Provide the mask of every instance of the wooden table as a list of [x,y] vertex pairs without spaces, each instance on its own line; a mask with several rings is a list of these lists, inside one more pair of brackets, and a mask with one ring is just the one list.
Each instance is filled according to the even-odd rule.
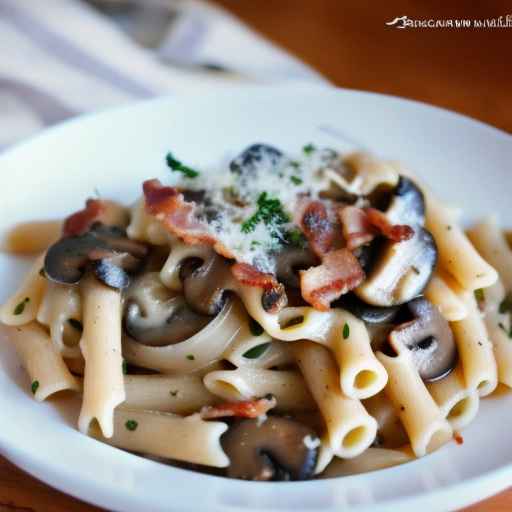
[[[512,13],[511,1],[465,2],[418,1],[413,2],[321,0],[216,0],[267,37],[291,51],[321,72],[336,85],[397,95],[427,102],[463,113],[512,132],[512,67],[509,60],[512,47],[512,29],[398,29],[386,26],[385,22],[404,15],[414,18],[491,18]],[[91,512],[99,509],[82,503],[52,489],[25,474],[5,460],[0,459],[0,511],[73,512]],[[512,489],[469,508],[464,512],[512,511]]]

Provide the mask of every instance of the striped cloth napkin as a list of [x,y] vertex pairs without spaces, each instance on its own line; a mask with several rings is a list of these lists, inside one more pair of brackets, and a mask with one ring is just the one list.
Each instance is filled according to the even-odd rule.
[[110,9],[106,0],[0,0],[0,36],[2,55],[0,59],[0,149],[47,126],[81,113],[150,97],[212,86],[234,80],[267,83],[295,80],[325,82],[321,76],[294,57],[262,38],[228,13],[200,0],[148,0],[138,3],[133,0],[110,0]]

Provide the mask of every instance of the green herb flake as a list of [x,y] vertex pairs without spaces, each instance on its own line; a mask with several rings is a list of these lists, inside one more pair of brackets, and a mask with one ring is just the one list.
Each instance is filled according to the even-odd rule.
[[125,375],[127,375],[128,371],[127,364],[126,360],[123,360],[122,363],[122,373]]
[[32,382],[31,386],[31,390],[34,395],[37,391],[39,387],[39,381],[36,380]]
[[307,155],[309,155],[313,153],[316,149],[316,148],[311,142],[303,147],[303,152]]
[[126,429],[130,431],[134,431],[136,430],[138,426],[138,422],[134,420],[127,420],[125,423],[125,425]]
[[69,320],[68,318],[68,323],[76,330],[80,332],[83,332],[83,326],[81,322],[75,319],[71,318]]
[[263,334],[264,330],[258,322],[251,318],[249,322],[249,327],[250,331],[253,336],[259,336]]
[[171,390],[170,393],[171,396],[176,397],[178,394],[178,390]]
[[500,304],[499,309],[499,313],[501,314],[512,313],[512,294],[508,294],[505,298]]
[[166,156],[166,162],[168,166],[172,172],[178,172],[182,173],[186,177],[192,179],[198,177],[200,173],[196,170],[183,164],[183,163],[176,159],[170,151]]
[[512,325],[509,331],[507,331],[507,330],[503,323],[500,322],[498,325],[511,340],[512,338]]
[[286,231],[284,237],[287,243],[292,246],[303,249],[306,247],[307,243],[306,238],[299,228],[295,228],[290,230]]
[[14,315],[20,315],[24,312],[25,308],[25,306],[30,300],[29,296],[28,298],[27,296],[24,300],[17,304],[14,310]]
[[262,192],[257,200],[257,211],[250,217],[241,224],[241,231],[246,234],[254,231],[258,223],[262,222],[267,226],[271,224],[279,225],[290,221],[289,217],[285,212],[279,199],[268,197],[267,192]]
[[479,288],[479,289],[474,290],[474,295],[477,302],[481,303],[485,302],[485,293],[483,288]]
[[348,339],[350,335],[350,328],[348,324],[348,323],[345,322],[343,329],[343,339]]
[[299,162],[294,160],[295,161],[290,161],[290,166],[296,169],[298,169],[300,167],[300,163]]
[[295,185],[300,185],[304,182],[303,181],[301,178],[292,175],[290,178],[291,182]]
[[452,226],[451,225],[447,225],[446,228],[447,231],[451,231],[452,230]]
[[260,357],[269,347],[270,345],[270,341],[269,343],[265,343],[263,344],[257,345],[246,351],[243,355],[244,358],[251,359],[256,359]]
[[191,361],[195,360],[195,356],[192,354],[188,354],[186,357],[187,359]]

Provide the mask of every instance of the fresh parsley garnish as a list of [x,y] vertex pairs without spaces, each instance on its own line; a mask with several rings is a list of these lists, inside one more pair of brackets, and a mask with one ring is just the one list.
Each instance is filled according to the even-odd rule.
[[303,182],[304,181],[300,178],[296,176],[292,175],[291,177],[290,175],[290,180],[291,180],[293,184],[297,185],[297,186],[302,184]]
[[68,318],[68,323],[75,329],[80,332],[83,332],[83,326],[81,322],[75,319],[71,318],[69,320]]
[[192,361],[195,360],[195,356],[192,354],[188,354],[186,357],[187,359]]
[[348,324],[348,323],[345,322],[343,329],[342,335],[343,333],[343,339],[347,340],[350,335],[350,328]]
[[36,380],[32,382],[31,386],[31,390],[34,395],[37,391],[39,387],[39,381]]
[[285,212],[279,198],[269,198],[267,192],[262,192],[257,200],[257,211],[250,217],[241,224],[241,231],[246,234],[254,231],[258,223],[262,222],[266,225],[279,225],[290,221],[290,217]]
[[251,318],[249,322],[249,327],[250,331],[253,336],[259,336],[263,334],[264,330],[258,322]]
[[24,312],[25,308],[25,306],[30,300],[29,296],[28,298],[27,296],[24,300],[17,304],[13,311],[14,315],[20,315]]
[[126,429],[130,431],[134,431],[136,430],[138,426],[138,422],[134,420],[127,420],[125,424]]
[[306,155],[310,155],[312,153],[316,150],[316,148],[311,142],[303,147],[303,151]]
[[263,344],[257,345],[246,351],[243,355],[244,358],[252,359],[256,359],[260,357],[269,347],[270,345],[270,341],[269,343],[265,343]]
[[126,360],[123,360],[122,363],[122,372],[125,376],[128,373],[127,364]]
[[171,152],[166,155],[166,162],[169,168],[174,172],[178,172],[182,173],[185,177],[190,178],[196,178],[200,173],[196,170],[190,167],[185,165],[181,162],[175,158]]
[[476,300],[480,303],[485,302],[485,293],[483,288],[479,288],[479,289],[474,290],[474,295]]

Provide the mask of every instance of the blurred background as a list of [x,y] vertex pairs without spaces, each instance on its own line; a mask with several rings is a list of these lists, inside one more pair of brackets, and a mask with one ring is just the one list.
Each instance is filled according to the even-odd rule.
[[[0,0],[0,150],[50,125],[82,113],[164,94],[172,94],[234,82],[278,84],[299,80],[390,94],[418,100],[460,112],[512,133],[512,67],[509,60],[512,47],[512,0],[471,1],[409,0],[383,2],[366,0],[212,0],[208,3],[198,0]],[[0,511],[9,510],[46,512],[91,511],[96,509],[48,488],[0,458]],[[470,28],[398,28],[409,20],[469,20]],[[467,510],[482,512],[488,510],[512,510],[512,495],[510,491]],[[474,19],[491,26],[475,28]],[[501,19],[506,27],[491,27]],[[395,18],[404,18],[390,26]]]

